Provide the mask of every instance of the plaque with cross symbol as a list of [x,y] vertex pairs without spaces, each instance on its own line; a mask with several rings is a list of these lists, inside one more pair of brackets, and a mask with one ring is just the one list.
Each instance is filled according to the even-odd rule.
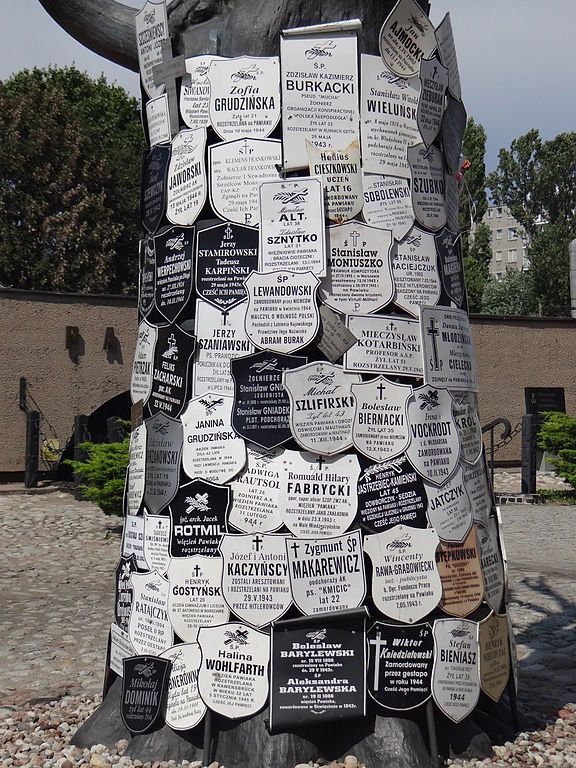
[[138,335],[133,364],[130,390],[132,402],[135,403],[141,401],[145,404],[148,400],[152,389],[154,356],[158,331],[157,327],[144,320],[138,325]]
[[448,85],[448,70],[441,63],[437,55],[427,59],[422,59],[420,63],[420,81],[422,86],[418,105],[417,120],[420,133],[426,147],[430,146],[437,137],[440,131],[445,105],[445,96]]
[[152,75],[154,83],[157,87],[165,87],[168,103],[169,118],[172,135],[177,134],[180,128],[180,123],[178,89],[178,82],[186,73],[186,54],[174,56],[172,46],[172,42],[171,38],[167,38],[161,41],[161,50],[159,62],[152,67]]
[[403,77],[408,78],[418,75],[421,57],[429,57],[436,47],[435,31],[433,25],[416,0],[400,0],[395,5],[381,28],[379,45],[381,54],[384,61],[393,72]]
[[158,655],[174,644],[174,632],[169,620],[167,611],[168,593],[168,580],[155,571],[141,573],[135,572],[131,574],[131,581],[133,592],[133,604],[128,626],[128,634],[132,645],[137,653]]
[[434,235],[441,279],[443,287],[450,300],[460,308],[464,306],[466,298],[466,290],[463,267],[461,239],[447,228]]
[[468,316],[465,311],[446,307],[438,307],[422,306],[420,310],[420,321],[423,353],[424,379],[426,383],[452,390],[478,392],[478,383],[474,345]]
[[154,365],[152,377],[152,389],[148,402],[148,407],[152,415],[163,412],[174,418],[178,417],[183,409],[188,396],[189,370],[191,359],[195,349],[195,337],[173,324],[159,326],[154,358]]
[[165,319],[169,322],[174,322],[186,305],[191,296],[193,284],[193,253],[195,229],[191,227],[171,227],[154,238],[155,266],[154,284],[155,288],[155,306]]
[[366,457],[378,462],[388,461],[404,453],[410,440],[407,413],[407,404],[412,392],[412,386],[392,382],[382,376],[360,384],[352,384],[352,392],[356,400],[356,409],[353,427],[353,442],[357,449]]
[[195,727],[202,721],[207,709],[199,694],[197,682],[197,677],[201,659],[201,653],[198,644],[194,643],[180,643],[165,651],[161,654],[161,658],[169,660],[171,665],[166,702],[165,721],[173,729],[177,731],[189,730]]
[[229,525],[239,531],[250,533],[276,532],[284,525],[279,511],[281,487],[280,486],[280,475],[284,448],[264,449],[250,443],[246,447],[247,453],[247,461],[245,469],[230,482],[232,493],[232,504],[229,516]]
[[220,540],[227,530],[227,517],[231,494],[229,485],[221,485],[197,478],[181,486],[169,506],[171,521],[170,554],[172,558],[188,558],[197,554],[217,557]]
[[480,684],[483,691],[495,702],[499,700],[506,687],[510,677],[510,653],[507,616],[493,613],[478,623],[479,666],[480,674]]
[[170,163],[168,170],[167,201],[166,217],[170,222],[184,226],[190,226],[195,222],[203,208],[207,197],[207,178],[205,164],[206,129],[201,128],[193,130],[188,129],[180,131],[174,138],[172,143]]
[[149,570],[156,570],[162,575],[166,574],[167,569],[170,559],[169,553],[170,531],[170,518],[166,515],[151,515],[145,511],[144,516],[144,554]]

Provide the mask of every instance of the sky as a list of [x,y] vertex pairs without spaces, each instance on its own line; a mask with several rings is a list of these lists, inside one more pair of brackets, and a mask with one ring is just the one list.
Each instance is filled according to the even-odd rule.
[[[549,0],[545,3],[535,0],[431,0],[431,21],[436,24],[450,11],[458,55],[464,104],[469,115],[484,126],[488,136],[486,162],[489,171],[497,165],[499,148],[510,146],[511,140],[536,127],[545,140],[563,132],[576,132],[576,88],[575,84],[576,52],[574,41],[576,26],[576,2],[572,0]],[[25,68],[74,65],[94,78],[103,73],[109,81],[123,87],[132,95],[139,96],[138,75],[109,62],[82,46],[56,25],[37,0],[0,0],[0,23],[3,30],[2,48],[0,52],[0,81]],[[127,6],[140,7],[140,0],[126,0]]]

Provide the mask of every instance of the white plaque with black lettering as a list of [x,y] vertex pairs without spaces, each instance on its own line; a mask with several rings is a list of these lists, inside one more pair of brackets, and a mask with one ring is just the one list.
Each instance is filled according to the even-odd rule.
[[286,547],[288,556],[290,579],[294,602],[301,612],[307,615],[332,611],[338,611],[358,607],[362,602],[366,594],[366,581],[362,548],[362,536],[359,529],[341,536],[328,539],[286,539]]
[[483,446],[481,425],[479,420],[477,394],[472,392],[456,392],[454,395],[453,409],[461,445],[461,460],[466,463],[473,465],[477,462],[481,455]]
[[503,560],[499,548],[497,519],[490,516],[486,526],[478,524],[477,531],[479,551],[484,583],[484,599],[496,613],[500,610],[505,588],[505,577]]
[[225,141],[241,138],[266,138],[272,133],[280,118],[279,61],[277,57],[254,57],[244,56],[235,58],[222,58],[212,61],[207,76],[210,83],[210,100],[209,111],[211,124],[218,136]]
[[409,80],[398,76],[385,65],[381,57],[363,54],[361,58],[361,125],[363,169],[367,172],[409,178],[410,172],[407,160],[407,148],[421,141],[417,121],[417,113],[420,91],[420,81],[416,78]]
[[138,567],[146,570],[147,564],[144,555],[144,517],[131,515],[124,518],[124,524],[121,553],[124,558],[134,555]]
[[197,679],[201,660],[200,648],[197,643],[182,643],[168,649],[161,654],[161,658],[171,660],[171,666],[168,684],[168,692],[166,704],[165,719],[166,724],[176,731],[189,730],[195,727],[200,723],[206,712],[206,706],[199,695]]
[[147,441],[146,448],[146,473],[144,498],[149,511],[154,514],[159,512],[168,505],[178,491],[183,440],[183,432],[180,420],[174,419],[161,412],[146,420]]
[[131,577],[133,592],[133,603],[128,626],[129,639],[137,654],[148,654],[159,655],[173,644],[174,638],[173,630],[168,617],[167,607],[168,597],[168,581],[156,571],[141,573],[132,572]]
[[474,520],[483,525],[487,525],[492,506],[492,499],[484,460],[481,456],[474,465],[467,465],[463,464],[463,471],[464,483],[472,504],[473,514]]
[[322,304],[319,311],[321,322],[321,331],[316,342],[317,349],[332,363],[336,363],[357,341],[356,337],[348,330],[338,314],[324,304]]
[[356,220],[344,224],[331,226],[327,228],[328,260],[327,276],[322,280],[319,292],[323,302],[337,311],[344,313],[359,313],[366,314],[377,311],[388,304],[393,297],[394,291],[389,255],[392,242],[392,233],[388,230],[371,227]]
[[130,392],[132,402],[135,403],[141,400],[146,403],[150,395],[152,388],[154,354],[158,331],[156,327],[143,320],[138,327],[138,335],[133,364]]
[[420,310],[420,314],[425,382],[435,386],[445,387],[452,390],[478,392],[478,381],[474,345],[468,315],[463,310],[440,307],[422,306]]
[[284,270],[270,272],[252,272],[244,282],[248,298],[245,322],[246,335],[257,348],[288,354],[299,350],[311,343],[318,333],[320,321],[316,295],[320,280],[311,272],[291,272]]
[[110,630],[110,650],[109,665],[111,670],[121,677],[123,677],[123,659],[128,658],[135,655],[135,651],[130,642],[128,634],[115,624],[112,624]]
[[416,622],[436,608],[442,596],[442,586],[436,563],[435,555],[439,540],[435,531],[431,529],[420,530],[399,524],[387,531],[364,537],[364,550],[369,556],[373,565],[372,582],[372,597],[378,610],[393,619],[406,623]]
[[365,173],[363,177],[364,200],[362,215],[367,224],[392,231],[393,237],[398,241],[403,239],[412,227],[414,220],[410,184],[408,178],[370,173]]
[[433,236],[414,226],[403,241],[394,245],[391,260],[395,291],[394,304],[417,318],[419,306],[426,305],[434,305],[438,302],[441,292],[440,278],[437,266],[435,241]]
[[343,451],[352,446],[352,427],[355,405],[351,390],[352,383],[361,383],[361,375],[344,372],[343,368],[330,363],[314,362],[300,368],[284,371],[283,385],[289,396],[290,402],[290,422],[292,431],[299,445],[305,449],[327,457]]
[[126,499],[128,515],[137,515],[144,496],[145,478],[146,431],[146,424],[142,423],[132,431],[130,436],[129,457],[129,465],[127,477]]
[[410,427],[410,444],[407,449],[407,456],[413,466],[426,481],[438,486],[444,484],[457,469],[460,455],[460,447],[459,436],[453,413],[453,399],[448,390],[425,385],[414,390],[408,405],[408,419]]
[[412,185],[412,200],[416,221],[426,229],[436,232],[445,226],[447,219],[445,199],[445,187],[444,162],[442,152],[434,146],[427,148],[423,143],[408,148],[407,155],[411,173]]
[[480,684],[478,672],[478,647],[476,622],[470,620],[449,618],[435,620],[433,630],[435,651],[432,681],[432,690],[434,701],[442,712],[453,722],[459,722],[472,712],[478,700],[480,692]]
[[164,94],[154,99],[152,99],[146,103],[146,119],[151,147],[163,143],[169,143],[172,137],[169,120],[168,105],[168,96]]
[[323,149],[335,149],[347,146],[358,137],[358,88],[357,37],[355,33],[339,33],[328,35],[282,36],[280,41],[281,67],[284,169],[291,170],[308,167],[306,140]]
[[461,543],[466,538],[473,524],[472,507],[464,481],[462,469],[460,467],[449,480],[439,487],[426,483],[426,487],[429,503],[427,512],[430,523],[443,541]]
[[195,130],[186,129],[179,132],[173,139],[171,156],[168,173],[167,198],[167,207],[166,216],[172,223],[188,226],[195,222],[205,203],[207,194],[207,180],[205,164],[206,131],[203,127]]
[[444,66],[447,67],[449,75],[449,90],[455,98],[461,99],[461,85],[457,57],[449,11],[440,23],[436,28],[435,34],[439,56]]
[[217,483],[224,483],[234,477],[244,467],[246,460],[246,450],[244,440],[238,437],[232,428],[232,410],[234,402],[234,397],[213,392],[208,392],[189,401],[188,406],[181,416],[184,434],[182,460],[183,469],[190,478],[199,477]]
[[245,718],[255,714],[265,706],[269,693],[268,670],[270,655],[270,641],[268,635],[241,623],[234,622],[210,628],[202,627],[198,633],[198,640],[202,653],[202,660],[198,678],[198,684],[201,697],[210,710],[231,719]]
[[135,14],[138,58],[141,80],[144,88],[149,97],[154,98],[163,92],[164,86],[155,86],[152,70],[154,66],[162,62],[162,41],[168,39],[169,35],[166,5],[165,2],[152,2],[148,0],[142,9]]
[[480,681],[481,688],[493,701],[497,702],[506,688],[510,675],[510,653],[507,616],[493,613],[478,624],[478,634]]
[[353,523],[357,507],[357,485],[360,469],[357,457],[352,454],[325,458],[309,452],[300,452],[285,450],[283,457],[283,468],[280,474],[280,514],[286,526],[295,536],[321,538],[336,536],[345,532]]
[[221,557],[211,557],[196,555],[191,557],[171,560],[167,572],[169,584],[168,613],[172,626],[179,637],[186,642],[196,642],[198,630],[201,626],[213,626],[227,621],[229,617],[229,610],[223,598],[221,586],[223,563]]
[[437,137],[440,131],[445,103],[445,95],[448,85],[448,70],[440,62],[436,55],[428,59],[421,59],[420,74],[421,90],[417,113],[418,127],[425,146],[429,147]]
[[463,617],[469,615],[480,606],[484,592],[484,583],[475,528],[473,526],[462,544],[441,542],[438,548],[436,556],[443,587],[443,595],[441,605],[442,610],[449,615]]
[[419,321],[398,316],[376,315],[355,315],[347,315],[347,327],[359,340],[344,356],[344,368],[349,371],[356,371],[366,373],[385,373],[398,376],[423,377]]
[[292,603],[292,599],[285,542],[287,534],[257,534],[224,535],[220,543],[220,549],[224,563],[222,582],[223,595],[232,613],[241,620],[255,627],[263,627],[280,618],[289,608]]
[[210,201],[214,210],[222,219],[251,226],[257,226],[259,222],[259,188],[262,183],[279,179],[278,168],[282,161],[281,141],[276,139],[237,139],[232,141],[214,144],[209,147],[210,189]]
[[210,81],[207,76],[212,62],[220,57],[213,55],[201,55],[192,57],[186,58],[186,73],[182,78],[180,93],[180,113],[185,124],[191,129],[206,128],[210,126],[209,106],[210,102]]
[[393,383],[381,376],[376,379],[360,384],[352,385],[352,392],[356,400],[356,410],[353,428],[353,443],[362,454],[375,461],[381,462],[390,460],[404,453],[410,440],[407,413],[407,404],[412,392],[412,386]]
[[323,149],[316,146],[307,140],[306,142],[310,174],[320,179],[324,190],[324,204],[325,214],[328,219],[337,223],[342,223],[352,219],[362,210],[363,200],[363,188],[360,149],[359,143],[356,139],[343,149]]
[[435,32],[434,27],[416,0],[399,0],[385,21],[380,32],[380,51],[385,63],[397,74],[406,77],[412,77],[418,74],[421,58],[430,56],[436,45]]
[[170,533],[170,518],[165,515],[151,515],[145,512],[144,517],[144,555],[149,570],[154,570],[163,575],[166,573],[170,559],[169,551]]
[[282,469],[283,448],[265,449],[250,443],[246,445],[247,455],[247,462],[244,470],[231,481],[230,485],[232,492],[232,504],[229,515],[229,525],[237,530],[248,533],[267,532],[275,531],[282,527],[283,523],[279,510],[280,488],[280,473]]
[[283,269],[295,272],[310,272],[322,278],[326,273],[326,260],[324,215],[322,185],[318,179],[310,178],[292,178],[279,181],[268,182],[261,185],[259,193],[260,205],[260,242],[259,269],[263,272],[268,272],[278,269]]

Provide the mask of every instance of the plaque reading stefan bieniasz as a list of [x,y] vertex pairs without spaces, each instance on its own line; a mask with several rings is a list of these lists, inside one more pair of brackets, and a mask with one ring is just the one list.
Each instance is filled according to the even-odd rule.
[[132,584],[130,580],[132,573],[137,570],[136,558],[133,554],[127,557],[121,557],[120,561],[116,569],[115,587],[115,621],[119,628],[125,632],[128,632],[128,624],[132,606],[133,596]]
[[207,194],[207,180],[205,162],[206,130],[201,128],[193,130],[186,129],[179,132],[173,139],[168,175],[167,204],[167,217],[172,223],[188,226],[195,222],[205,203]]
[[198,672],[201,660],[201,652],[197,643],[181,643],[163,652],[162,658],[171,661],[171,668],[168,686],[168,694],[166,704],[165,720],[168,725],[175,730],[190,730],[200,723],[206,712],[206,707],[200,697],[197,682]]
[[281,68],[284,169],[290,170],[308,167],[306,139],[320,148],[335,149],[348,146],[353,140],[358,139],[358,87],[357,38],[354,32],[328,35],[321,34],[296,36],[282,36],[280,40]]
[[186,58],[186,73],[182,78],[179,107],[182,118],[187,126],[192,129],[209,127],[210,123],[209,111],[210,97],[210,81],[207,76],[212,62],[220,57],[212,55],[202,55]]
[[141,424],[132,431],[130,436],[129,457],[129,467],[127,476],[126,491],[126,497],[127,513],[130,515],[137,515],[143,499],[145,480],[146,424]]
[[394,304],[418,318],[418,308],[422,305],[434,305],[439,301],[441,290],[440,278],[437,267],[435,242],[433,236],[414,226],[403,241],[394,245],[392,252],[392,271],[395,288]]
[[190,297],[192,291],[193,277],[193,262],[194,228],[178,227],[172,227],[154,238],[156,259],[155,260],[155,299],[156,307],[168,322],[174,322],[184,308]]
[[363,175],[364,203],[361,214],[368,225],[391,230],[395,240],[402,240],[411,228],[414,221],[414,213],[412,205],[410,184],[407,178],[369,173]]
[[199,554],[210,556],[218,556],[219,541],[226,531],[227,514],[230,501],[230,488],[226,485],[221,485],[198,479],[181,486],[169,507],[171,518],[171,531],[170,554],[172,558],[186,558]]
[[445,387],[452,390],[478,392],[477,371],[473,340],[468,316],[466,311],[444,307],[428,307],[420,307],[420,316],[425,382],[434,386]]
[[407,154],[411,172],[412,184],[412,200],[416,221],[426,229],[436,232],[440,230],[445,226],[447,218],[445,199],[445,187],[444,164],[442,152],[434,146],[427,148],[423,143],[408,148]]
[[440,62],[438,56],[434,56],[429,59],[422,59],[420,69],[420,81],[422,86],[419,100],[417,117],[419,130],[425,145],[428,147],[432,144],[439,134],[443,116],[445,103],[445,95],[448,85],[448,70]]
[[379,533],[399,524],[403,524],[415,528],[426,528],[428,523],[426,518],[427,498],[422,479],[414,469],[405,456],[401,456],[396,459],[386,462],[369,465],[363,472],[358,481],[358,512],[361,525],[371,533]]
[[169,553],[170,531],[170,518],[165,515],[150,515],[145,512],[144,519],[144,554],[149,570],[156,570],[163,575],[166,573],[170,559]]
[[158,414],[146,420],[147,441],[146,446],[146,472],[144,498],[146,505],[151,513],[156,514],[168,505],[177,492],[180,472],[180,465],[183,443],[183,430],[181,421],[172,418],[163,413]]
[[356,400],[356,410],[353,428],[353,442],[357,449],[366,457],[378,462],[383,462],[401,455],[406,449],[410,440],[407,413],[407,404],[412,392],[412,386],[393,383],[381,376],[370,381],[352,385],[352,392]]
[[148,406],[152,414],[163,412],[170,416],[175,418],[179,416],[187,399],[190,361],[195,349],[195,337],[189,334],[175,324],[157,327],[157,335],[152,382],[152,391],[149,398]]
[[376,622],[367,633],[368,647],[367,684],[369,696],[385,708],[399,711],[412,709],[425,703],[431,697],[431,681],[433,661],[433,642],[432,629],[429,623],[416,624],[409,626],[393,625],[380,622]]
[[143,734],[154,726],[160,719],[164,702],[170,667],[170,661],[156,656],[139,655],[123,659],[123,672],[121,713],[122,721],[131,734]]
[[439,619],[434,622],[433,633],[435,647],[432,686],[434,701],[442,712],[453,722],[459,722],[473,710],[479,698],[480,690],[478,671],[478,655],[477,626],[476,622],[464,619]]
[[340,616],[290,620],[280,622],[273,627],[272,640],[270,727],[272,732],[287,730],[300,725],[342,721],[366,715],[365,611],[359,610]]
[[445,227],[441,232],[435,235],[435,241],[441,279],[444,289],[450,298],[459,308],[463,306],[466,294],[461,247],[461,239]]
[[355,608],[361,604],[366,594],[366,581],[362,548],[362,536],[359,529],[340,536],[328,539],[286,539],[290,578],[294,602],[301,612],[308,615],[319,613]]
[[141,573],[132,573],[131,578],[133,593],[133,605],[129,620],[128,632],[131,643],[137,653],[158,655],[171,646],[174,640],[172,627],[169,620],[167,611],[168,593],[168,581],[155,571]]
[[265,449],[249,443],[246,447],[247,459],[246,467],[230,483],[232,494],[232,504],[229,515],[229,525],[235,529],[246,533],[271,532],[281,529],[283,522],[279,512],[280,494],[280,473],[282,469],[283,448]]
[[306,357],[292,356],[271,352],[261,352],[230,360],[231,371],[235,384],[235,403],[233,413],[233,428],[239,436],[263,448],[274,448],[292,439],[289,416],[290,408],[289,399],[283,388],[282,381],[284,371],[303,366],[307,361]]
[[144,319],[138,327],[138,335],[134,357],[130,390],[132,403],[135,403],[141,400],[145,404],[149,398],[152,388],[153,366],[155,348],[158,332],[157,327],[150,324]]
[[168,167],[170,161],[171,149],[170,145],[155,145],[147,155],[143,163],[141,190],[141,219],[144,229],[152,234],[156,232],[163,218],[166,208],[167,184]]
[[450,479],[440,486],[426,485],[429,502],[427,513],[431,524],[443,541],[459,543],[463,542],[473,525],[472,507],[464,481],[462,468],[459,468]]
[[416,0],[399,0],[385,21],[380,32],[380,50],[383,60],[391,70],[402,77],[412,77],[418,74],[422,58],[430,56],[436,46],[435,31],[432,24]]
[[363,191],[360,149],[359,143],[356,139],[343,149],[323,149],[316,146],[307,140],[306,144],[307,148],[310,173],[320,179],[324,192],[324,206],[325,214],[328,219],[337,223],[342,223],[353,218],[362,210],[363,202]]
[[238,305],[248,297],[243,282],[258,266],[258,230],[228,222],[199,231],[197,241],[196,291],[202,299],[223,312],[227,312]]
[[383,373],[399,376],[422,377],[422,356],[419,325],[417,320],[397,316],[375,315],[360,315],[352,314],[347,316],[347,327],[359,340],[345,355],[344,364],[345,370],[367,373]]
[[469,616],[481,603],[484,590],[482,570],[480,560],[476,532],[473,526],[463,544],[441,542],[436,553],[436,557],[443,588],[441,607],[444,612],[453,616]]
[[142,84],[148,96],[154,98],[162,93],[163,87],[155,85],[152,71],[155,64],[161,63],[162,57],[161,41],[167,39],[169,35],[166,5],[162,2],[152,2],[148,0],[142,9],[135,14],[137,41],[138,61]]
[[148,238],[140,241],[140,273],[138,303],[139,310],[142,316],[146,316],[151,310],[154,305],[155,289],[155,261],[154,238]]

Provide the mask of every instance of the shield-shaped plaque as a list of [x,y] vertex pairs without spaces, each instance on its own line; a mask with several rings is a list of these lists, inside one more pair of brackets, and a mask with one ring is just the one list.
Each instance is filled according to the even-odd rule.
[[193,276],[193,262],[194,228],[180,227],[172,227],[154,238],[156,259],[155,260],[155,306],[169,323],[173,323],[186,305],[192,292]]
[[508,624],[506,615],[500,615],[493,613],[478,624],[479,663],[480,671],[480,684],[483,691],[495,702],[499,700],[507,685],[510,675],[510,651],[508,633]]
[[461,460],[466,463],[472,465],[476,463],[482,454],[483,443],[482,438],[482,432],[478,412],[477,397],[476,393],[470,392],[459,392],[454,394],[453,405],[453,409],[461,447]]
[[195,727],[200,723],[206,712],[206,707],[199,694],[197,681],[201,658],[200,648],[197,643],[181,643],[163,652],[161,658],[171,661],[171,667],[168,685],[168,693],[166,702],[165,721],[173,729],[177,731],[189,730]]
[[210,80],[207,76],[212,62],[220,57],[212,55],[200,55],[186,58],[186,73],[182,78],[179,108],[184,123],[191,129],[206,128],[210,126],[209,108],[210,100]]
[[427,513],[430,523],[443,541],[459,543],[463,542],[471,529],[473,521],[471,502],[464,481],[462,467],[455,472],[451,478],[442,485],[438,486],[427,484],[426,486],[429,503]]
[[460,453],[459,435],[453,412],[453,398],[448,390],[425,385],[414,390],[408,405],[408,419],[410,427],[410,442],[406,453],[412,465],[426,481],[435,485],[443,485],[457,469]]
[[444,228],[441,232],[435,235],[436,250],[438,255],[439,270],[443,286],[450,299],[460,308],[464,305],[466,293],[461,247],[461,239],[452,233],[448,228]]
[[353,442],[357,449],[368,458],[378,462],[388,461],[404,453],[410,441],[407,413],[407,404],[412,392],[412,386],[393,383],[382,376],[370,381],[352,385],[351,389],[356,401],[356,410],[353,428]]
[[407,153],[412,179],[412,200],[416,221],[427,229],[436,232],[440,230],[445,226],[447,218],[445,199],[444,161],[442,153],[434,145],[427,148],[423,143],[409,148]]
[[402,240],[407,234],[413,225],[414,215],[412,204],[410,184],[408,178],[377,174],[365,173],[363,178],[364,200],[362,215],[368,225],[391,230],[396,241]]
[[331,221],[341,223],[351,220],[362,211],[363,201],[362,175],[359,143],[357,139],[341,150],[320,148],[308,141],[306,142],[310,175],[320,178],[324,193],[324,209],[326,217]]
[[459,165],[463,139],[467,121],[467,113],[461,101],[448,94],[446,108],[442,124],[442,141],[446,163],[450,173],[455,173],[459,170]]
[[133,603],[128,626],[128,634],[133,647],[138,654],[153,654],[158,655],[171,646],[174,640],[172,627],[169,620],[167,611],[168,597],[168,581],[156,571],[141,573],[131,573],[131,579],[133,594]]
[[434,56],[428,59],[422,59],[420,63],[420,74],[421,90],[417,115],[418,127],[426,148],[430,146],[439,134],[444,112],[445,96],[448,85],[448,70],[440,62],[438,56]]
[[252,444],[247,445],[247,460],[246,467],[230,484],[232,492],[232,504],[229,516],[229,525],[236,529],[247,533],[272,532],[282,527],[283,523],[279,510],[281,489],[280,478],[284,448],[264,449]]
[[486,526],[478,524],[477,531],[479,553],[484,583],[484,599],[495,612],[500,611],[505,588],[505,579],[503,559],[499,550],[498,535],[498,526],[496,518],[490,517]]
[[183,431],[181,422],[162,413],[146,420],[147,443],[146,454],[146,473],[144,499],[149,511],[154,514],[159,512],[170,503],[178,489],[180,470],[180,464],[183,442]]
[[434,386],[445,387],[452,390],[477,391],[478,386],[476,362],[473,340],[468,316],[465,311],[446,307],[424,307],[420,307],[420,316],[425,382]]
[[466,489],[471,501],[474,521],[486,526],[492,509],[492,498],[490,490],[484,458],[483,456],[473,465],[463,465],[463,476]]
[[163,412],[169,416],[175,418],[179,416],[187,399],[190,361],[195,349],[195,337],[189,334],[176,325],[172,324],[158,327],[154,359],[154,366],[152,380],[152,391],[149,398],[148,406],[152,415]]
[[436,47],[435,30],[429,19],[416,0],[399,0],[385,21],[380,32],[380,50],[383,60],[392,71],[404,77],[413,77],[418,74],[422,58],[429,56]]
[[150,515],[145,512],[144,519],[144,554],[149,570],[157,570],[161,575],[165,575],[170,561],[169,549],[170,537],[170,518],[166,515]]
[[455,98],[461,99],[461,86],[457,58],[450,16],[447,12],[443,19],[436,29],[435,34],[439,55],[442,62],[448,69],[449,73],[449,90]]
[[143,320],[138,327],[138,335],[133,364],[130,390],[132,402],[135,403],[141,400],[145,404],[149,397],[152,390],[153,366],[157,335],[158,332],[156,327]]
[[404,240],[393,247],[392,254],[392,271],[395,288],[394,304],[418,318],[418,307],[422,305],[434,305],[438,302],[441,292],[440,278],[437,267],[435,242],[433,236],[414,226]]
[[472,528],[462,544],[441,542],[436,553],[436,557],[443,587],[442,610],[446,613],[453,616],[469,616],[481,603],[484,592],[484,585],[475,527]]
[[155,288],[155,278],[156,262],[154,246],[154,239],[150,237],[145,240],[140,240],[140,265],[139,288],[139,311],[142,316],[147,316],[154,306]]
[[127,511],[129,515],[137,515],[144,496],[145,480],[146,434],[146,425],[143,423],[131,431],[130,437],[129,456],[129,465],[127,479],[126,497]]
[[375,605],[380,612],[393,619],[406,623],[412,623],[421,619],[437,607],[442,595],[442,586],[436,563],[435,554],[439,541],[436,532],[431,529],[421,530],[399,525],[387,531],[364,537],[364,549],[372,561],[372,596]]
[[478,700],[480,692],[480,685],[478,673],[478,655],[477,626],[475,622],[465,619],[450,619],[436,619],[433,629],[435,651],[432,681],[432,690],[434,701],[442,712],[453,722],[459,722],[473,710]]
[[121,677],[123,677],[123,660],[134,655],[135,652],[131,644],[127,633],[115,624],[111,624],[110,629],[110,648],[108,664],[111,670]]
[[142,515],[134,516],[135,515],[125,516],[121,551],[123,557],[135,556],[137,567],[145,569],[147,566],[144,556],[144,519]]
[[225,485],[220,485],[200,479],[196,479],[180,487],[178,492],[170,504],[171,528],[170,554],[172,558],[187,558],[197,554],[212,556],[218,556],[218,547],[222,536],[226,531],[227,514],[230,501],[230,487]]
[[284,373],[283,384],[290,398],[290,422],[292,431],[297,441],[302,448],[324,456],[330,456],[345,450],[352,446],[352,426],[355,409],[355,402],[351,392],[351,384],[362,382],[359,374],[346,373],[342,367],[329,363],[316,362]]
[[154,146],[144,159],[142,174],[141,193],[141,219],[143,227],[152,235],[156,232],[165,214],[166,206],[168,166],[170,162],[171,146],[163,144]]
[[207,196],[207,180],[205,162],[206,129],[200,128],[194,130],[186,129],[179,132],[173,139],[170,162],[168,171],[167,204],[166,216],[172,223],[184,226],[190,226],[195,222],[203,207]]
[[133,596],[132,584],[130,580],[133,572],[137,571],[137,567],[135,555],[133,554],[127,557],[121,557],[120,561],[116,569],[115,580],[115,619],[117,626],[125,632],[128,630],[128,624],[132,606]]
[[139,68],[143,87],[147,95],[152,99],[162,93],[163,87],[155,85],[152,69],[157,64],[161,63],[162,57],[161,41],[167,39],[169,35],[166,5],[165,2],[152,2],[148,0],[135,16]]
[[347,351],[344,361],[345,370],[369,373],[385,373],[398,376],[422,377],[422,355],[419,324],[417,320],[405,318],[397,315],[383,315],[379,314],[359,315],[354,314],[347,317],[347,326],[357,339],[357,343]]
[[167,659],[163,659],[156,656],[140,655],[123,659],[123,674],[121,712],[122,721],[126,727],[133,735],[145,733],[160,721],[161,714],[165,699],[166,690],[171,662]]

